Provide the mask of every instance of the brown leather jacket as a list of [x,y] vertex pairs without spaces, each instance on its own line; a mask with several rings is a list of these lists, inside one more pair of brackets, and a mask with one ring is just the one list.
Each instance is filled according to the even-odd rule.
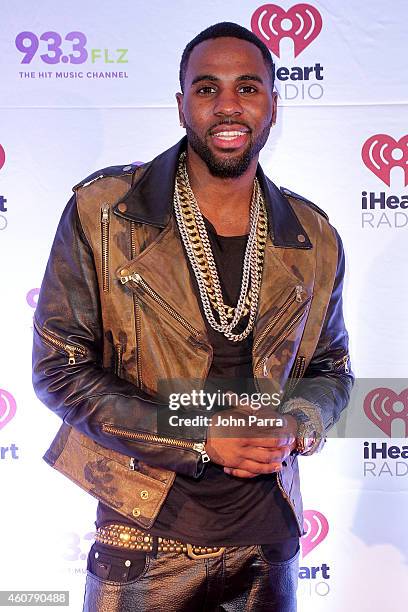
[[[173,437],[163,435],[158,428],[159,415],[167,408],[160,393],[160,383],[166,380],[167,390],[180,390],[180,381],[194,379],[203,385],[211,366],[212,352],[172,210],[174,179],[178,156],[186,144],[185,139],[144,166],[114,167],[99,171],[78,184],[60,219],[43,281],[34,320],[33,383],[37,396],[64,421],[43,459],[99,500],[146,529],[153,524],[178,472],[197,478],[205,467],[202,461],[202,443],[206,438],[205,427],[178,428]],[[315,403],[314,408],[326,431],[338,420],[341,411],[346,407],[354,378],[349,366],[348,337],[342,314],[342,293],[344,258],[341,240],[324,213],[313,204],[285,189],[279,190],[259,169],[257,173],[266,200],[270,232],[266,247],[258,315],[253,334],[253,372],[259,391],[284,388],[287,382],[302,377],[309,383],[301,396]],[[304,532],[297,455],[293,452],[278,475],[278,483],[297,520],[300,535]]]

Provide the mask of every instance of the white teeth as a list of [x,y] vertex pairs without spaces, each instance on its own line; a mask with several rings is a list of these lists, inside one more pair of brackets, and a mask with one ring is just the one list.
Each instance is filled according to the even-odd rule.
[[225,139],[227,140],[235,138],[240,136],[244,134],[246,132],[242,131],[227,131],[223,132],[219,132],[213,135],[219,138]]

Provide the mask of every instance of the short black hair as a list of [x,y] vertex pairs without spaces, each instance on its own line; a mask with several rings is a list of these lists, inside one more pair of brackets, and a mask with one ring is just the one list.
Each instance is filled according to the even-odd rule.
[[183,52],[180,64],[179,75],[180,86],[182,93],[184,90],[185,76],[190,55],[193,49],[200,43],[210,39],[225,37],[231,37],[245,40],[255,45],[261,52],[264,60],[269,72],[273,89],[275,77],[275,66],[270,52],[266,45],[251,31],[241,25],[231,22],[220,22],[205,29],[192,39],[186,46]]

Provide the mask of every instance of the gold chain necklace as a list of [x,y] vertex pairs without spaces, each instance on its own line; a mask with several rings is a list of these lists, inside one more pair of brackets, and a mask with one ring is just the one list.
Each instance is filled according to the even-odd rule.
[[[174,208],[179,230],[197,281],[205,315],[212,328],[234,341],[240,341],[247,337],[253,328],[257,311],[262,274],[264,254],[268,230],[266,209],[258,181],[255,177],[250,214],[250,231],[245,252],[240,295],[235,308],[224,303],[218,274],[203,217],[190,186],[185,162],[186,154],[182,153],[179,159],[174,196]],[[233,330],[241,319],[249,313],[249,320],[244,332],[234,335]],[[219,321],[215,319],[212,308],[218,313]]]

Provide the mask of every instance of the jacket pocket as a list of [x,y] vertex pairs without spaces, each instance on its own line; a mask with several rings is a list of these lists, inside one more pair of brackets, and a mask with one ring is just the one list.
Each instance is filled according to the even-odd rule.
[[205,442],[196,442],[180,439],[172,438],[151,433],[138,432],[133,430],[129,430],[122,427],[117,427],[108,423],[102,423],[101,425],[102,431],[111,435],[145,443],[155,443],[160,445],[171,446],[177,448],[193,451],[200,454],[203,462],[209,462],[209,457],[205,451]]
[[43,340],[46,343],[59,353],[65,354],[68,358],[68,365],[74,365],[78,357],[85,358],[87,354],[86,349],[76,344],[75,345],[67,342],[61,337],[52,332],[49,331],[39,325],[39,324],[34,317],[33,324],[36,331]]
[[185,319],[156,292],[150,286],[139,274],[134,273],[131,275],[121,277],[121,283],[124,284],[131,282],[131,287],[141,292],[145,296],[161,308],[164,314],[169,316],[171,320],[180,326],[185,331],[189,332],[189,335],[198,338],[201,333],[197,330]]
[[134,304],[134,318],[136,342],[136,350],[134,356],[137,368],[138,386],[149,394],[167,397],[170,392],[186,391],[207,377],[212,357],[212,347],[207,342],[202,331],[196,328],[180,313],[172,303],[164,298],[143,278],[137,272],[126,276],[120,276],[121,283],[133,294]]
[[[272,342],[263,353],[255,369],[255,373],[267,377],[268,375],[268,368],[267,364],[269,359],[272,355],[280,346],[300,321],[303,317],[311,300],[311,296],[310,295],[288,319],[287,318],[276,333]],[[275,324],[281,319],[277,316],[282,309],[280,310],[267,327],[262,336],[266,338],[267,330],[270,331]],[[259,346],[260,342],[256,344]]]

